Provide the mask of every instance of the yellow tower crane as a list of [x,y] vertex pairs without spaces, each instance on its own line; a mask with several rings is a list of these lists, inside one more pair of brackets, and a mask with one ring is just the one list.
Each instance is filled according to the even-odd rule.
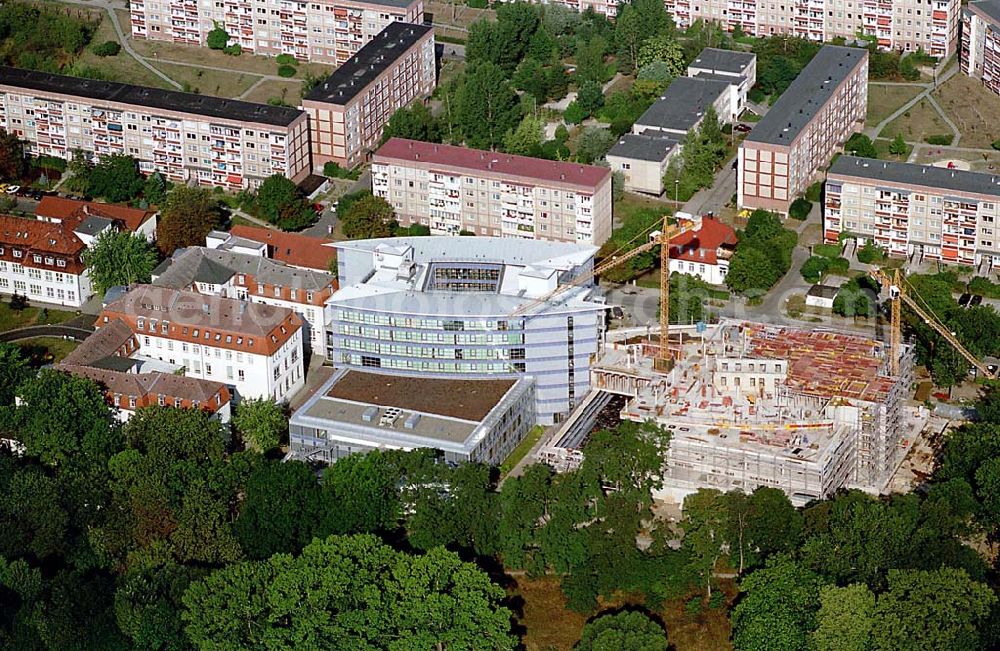
[[909,292],[903,276],[898,269],[888,272],[873,267],[868,274],[888,291],[890,302],[890,366],[893,376],[899,373],[899,362],[901,347],[901,302],[905,302],[925,323],[940,335],[987,379],[996,379],[998,376],[963,346],[954,333],[937,319],[928,307],[921,306],[916,298]]
[[[655,247],[660,245],[660,341],[659,354],[655,361],[656,370],[669,371],[672,367],[672,361],[667,345],[667,338],[669,327],[669,242],[676,237],[696,228],[695,222],[688,222],[682,225],[668,223],[668,216],[664,215],[660,232],[650,232],[652,225],[594,267],[590,272],[581,275],[538,298],[521,306],[509,315],[513,317],[521,316],[572,288],[582,286],[601,274]],[[624,249],[648,233],[649,240],[629,250]]]

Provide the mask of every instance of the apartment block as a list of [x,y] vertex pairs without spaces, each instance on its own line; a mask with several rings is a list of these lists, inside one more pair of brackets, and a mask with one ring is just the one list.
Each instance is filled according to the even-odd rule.
[[436,84],[435,44],[432,26],[394,22],[389,25],[342,66],[316,87],[303,99],[302,107],[309,115],[312,145],[312,166],[318,169],[330,161],[352,168],[365,161],[381,140],[383,127],[394,112],[416,100],[429,96]]
[[434,235],[457,235],[463,231],[481,235],[600,245],[610,237],[612,227],[611,170],[602,167],[503,154],[495,152],[391,138],[374,154],[372,165],[372,193],[391,202],[402,225],[426,224]]
[[237,398],[270,398],[280,402],[287,400],[304,385],[302,320],[292,309],[152,285],[138,285],[105,307],[95,325],[102,328],[117,321],[123,322],[134,335],[137,348],[132,355],[152,364],[159,363],[159,369],[188,377],[224,383]]
[[977,2],[971,2],[963,9],[960,54],[960,65],[963,73],[981,81],[984,86],[994,93],[1000,95],[1000,0],[982,0]]
[[880,48],[905,52],[924,51],[932,56],[944,58],[954,53],[958,46],[961,0],[705,0],[665,0],[666,7],[679,27],[686,28],[698,20],[714,22],[732,31],[738,28],[746,34],[761,37],[782,34],[823,42],[839,37],[854,39],[860,34],[876,39]]
[[324,304],[338,286],[332,273],[298,269],[268,258],[266,245],[213,231],[207,238],[208,247],[190,247],[179,250],[155,269],[151,281],[156,285],[291,309],[304,321],[303,342],[307,348],[321,355],[325,352],[324,339]]
[[269,56],[287,54],[303,60],[341,65],[392,22],[398,21],[419,24],[423,22],[423,0],[200,0],[130,0],[132,38],[156,40],[192,45],[206,45],[208,33],[218,25],[230,35],[229,45],[238,45],[246,52]]
[[54,156],[69,160],[76,149],[95,157],[122,153],[136,158],[143,173],[159,172],[173,182],[216,186],[234,190],[254,187],[267,177],[277,173],[297,181],[309,174],[309,134],[306,114],[301,110],[124,84],[65,76],[10,67],[0,66],[0,127],[24,140],[30,154]]
[[824,210],[824,231],[827,242],[836,242],[840,233],[849,232],[863,240],[873,242],[891,255],[906,258],[912,262],[933,261],[976,267],[979,273],[987,273],[1000,263],[1000,176],[912,164],[842,156],[830,168],[826,179]]
[[825,45],[750,132],[738,151],[737,193],[739,206],[752,209],[761,208],[786,214],[791,204],[816,178],[820,170],[828,165],[833,155],[853,133],[861,129],[867,112],[868,51],[864,49]]

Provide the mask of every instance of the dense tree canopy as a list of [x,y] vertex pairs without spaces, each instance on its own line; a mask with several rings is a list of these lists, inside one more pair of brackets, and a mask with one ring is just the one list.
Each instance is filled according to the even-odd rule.
[[206,235],[212,230],[220,227],[223,221],[223,215],[218,198],[210,189],[185,186],[176,186],[169,193],[159,215],[157,227],[157,244],[163,255],[170,255],[178,248],[204,245]]
[[248,209],[253,215],[266,220],[283,230],[300,230],[315,221],[315,214],[307,198],[294,182],[280,174],[274,174],[265,179],[248,203]]
[[635,611],[623,611],[618,613],[601,615],[586,625],[580,641],[575,648],[579,651],[665,651],[667,647],[667,637],[661,625],[643,612]]
[[94,290],[98,295],[103,295],[110,287],[149,282],[157,261],[157,257],[154,248],[143,235],[124,230],[109,229],[100,233],[83,254],[83,262],[87,267]]

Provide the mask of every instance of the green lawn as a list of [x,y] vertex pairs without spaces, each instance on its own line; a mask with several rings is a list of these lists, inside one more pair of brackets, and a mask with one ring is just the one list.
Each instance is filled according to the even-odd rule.
[[60,362],[79,345],[77,341],[53,337],[40,337],[17,342],[33,367],[40,367],[44,365]]
[[12,311],[8,302],[0,302],[0,332],[33,325],[62,323],[76,316],[75,312],[51,309],[42,309],[30,306],[20,311]]
[[531,449],[540,439],[545,431],[544,427],[540,425],[535,425],[528,433],[525,437],[504,461],[500,465],[501,476],[506,476],[528,453]]

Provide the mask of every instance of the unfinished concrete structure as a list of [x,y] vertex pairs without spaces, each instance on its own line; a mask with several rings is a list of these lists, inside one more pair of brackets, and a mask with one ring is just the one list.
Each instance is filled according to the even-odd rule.
[[[702,487],[750,492],[761,485],[783,489],[797,506],[828,496],[843,486],[882,493],[912,441],[906,425],[905,399],[912,380],[912,355],[909,347],[904,347],[898,376],[889,375],[889,346],[868,337],[818,329],[807,330],[740,321],[725,321],[716,326],[687,329],[680,342],[670,342],[679,361],[670,375],[653,372],[653,346],[645,342],[609,344],[591,370],[594,390],[628,397],[620,418],[635,421],[656,420],[672,433],[667,455],[663,497],[678,499]],[[578,451],[549,449],[541,456],[558,468],[579,459]]]

